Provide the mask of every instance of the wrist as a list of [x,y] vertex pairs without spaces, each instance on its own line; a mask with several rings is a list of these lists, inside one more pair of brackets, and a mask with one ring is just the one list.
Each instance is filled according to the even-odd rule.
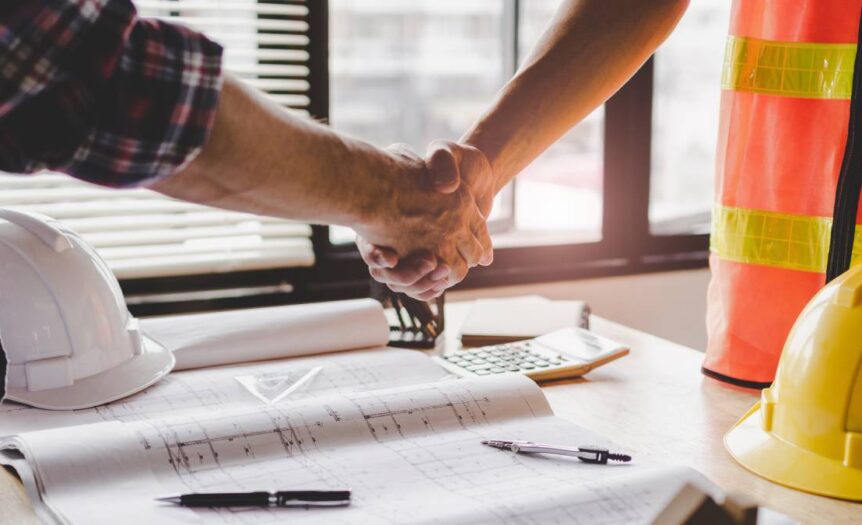
[[483,162],[487,168],[481,171],[485,174],[485,180],[482,185],[486,187],[490,187],[494,196],[505,186],[509,179],[505,175],[505,170],[501,161],[502,157],[498,153],[496,148],[483,139],[483,134],[480,127],[476,127],[468,134],[469,138],[463,139],[463,143],[471,147],[480,154]]
[[504,171],[501,165],[499,156],[493,156],[489,155],[479,148],[475,146],[482,156],[484,161],[488,167],[487,173],[488,181],[488,185],[492,189],[492,194],[496,196],[503,188],[507,183],[509,179],[503,176]]
[[338,190],[343,194],[343,213],[345,218],[342,223],[353,228],[367,238],[377,237],[373,233],[380,231],[388,221],[387,208],[396,196],[397,183],[404,174],[399,172],[396,160],[388,152],[362,142],[350,140],[345,142],[348,153],[342,166],[350,166],[345,172],[347,178]]

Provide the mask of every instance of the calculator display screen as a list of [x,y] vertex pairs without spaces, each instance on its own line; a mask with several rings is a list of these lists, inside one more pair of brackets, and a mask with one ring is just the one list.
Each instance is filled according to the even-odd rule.
[[542,346],[564,354],[576,356],[585,361],[591,361],[599,358],[604,354],[610,353],[618,348],[618,345],[610,344],[605,343],[593,334],[585,330],[573,328],[568,329],[559,330],[538,338],[537,342]]

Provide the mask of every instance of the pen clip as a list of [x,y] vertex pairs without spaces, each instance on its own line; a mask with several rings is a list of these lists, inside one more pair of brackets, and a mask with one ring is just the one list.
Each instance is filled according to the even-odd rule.
[[284,507],[299,506],[312,506],[319,507],[342,506],[349,505],[352,493],[348,490],[309,490],[307,491],[280,491],[273,494],[275,505]]

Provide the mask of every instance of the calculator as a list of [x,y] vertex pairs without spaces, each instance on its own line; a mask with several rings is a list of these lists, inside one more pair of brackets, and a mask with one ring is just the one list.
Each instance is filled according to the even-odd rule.
[[443,367],[457,375],[469,377],[516,373],[526,375],[536,381],[544,381],[582,376],[593,369],[624,356],[630,352],[625,346],[581,328],[570,327],[528,340],[453,351],[434,357]]

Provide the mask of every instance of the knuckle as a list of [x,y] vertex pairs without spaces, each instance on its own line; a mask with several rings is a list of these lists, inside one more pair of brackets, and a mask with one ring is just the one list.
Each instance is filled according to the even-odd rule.
[[450,276],[450,284],[456,284],[460,282],[465,278],[469,268],[465,265],[458,265],[454,270]]
[[401,279],[397,273],[391,273],[386,280],[387,285],[399,287],[405,284]]
[[433,289],[435,283],[426,277],[411,286],[412,290],[418,293],[425,293]]
[[392,291],[396,293],[409,293],[409,290],[406,289],[400,286],[392,284],[387,284],[388,288]]
[[418,280],[418,276],[417,278],[412,271],[403,270],[405,271],[398,271],[390,273],[390,281],[394,284],[398,286],[409,286]]

